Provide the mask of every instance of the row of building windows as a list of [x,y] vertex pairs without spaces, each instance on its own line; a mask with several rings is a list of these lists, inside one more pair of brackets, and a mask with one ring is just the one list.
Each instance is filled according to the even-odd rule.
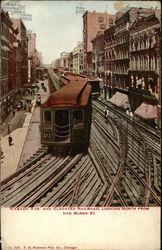
[[115,72],[113,73],[118,74],[128,74],[128,68],[127,64],[123,64],[119,65],[121,64],[117,65],[119,64],[115,65]]
[[130,44],[130,50],[133,51],[141,50],[149,48],[153,48],[155,46],[156,42],[155,36],[150,36],[152,37],[144,37],[140,39],[136,38],[137,39],[131,39]]
[[8,77],[6,80],[2,80],[1,83],[1,97],[2,97],[8,93]]
[[159,57],[157,58],[156,56],[150,55],[143,55],[139,56],[132,56],[130,62],[130,68],[133,70],[152,70],[156,71],[157,70],[157,66],[159,63]]
[[127,88],[127,84],[129,83],[126,83],[126,79],[118,77],[115,77],[115,86],[118,88],[126,89]]
[[113,57],[114,58],[115,57],[115,53],[114,50],[109,50],[111,51],[105,51],[105,59],[109,59],[107,58],[111,59]]
[[126,35],[123,35],[115,37],[115,44],[118,45],[123,44],[121,43],[129,42],[129,34],[124,34]]
[[122,49],[124,50],[116,50],[115,53],[115,59],[127,59],[129,57],[129,53],[127,49]]
[[2,34],[1,32],[2,36],[3,36],[9,40],[9,30],[7,26],[2,22],[1,25],[1,30]]
[[9,62],[7,60],[3,60],[1,66],[1,74],[3,77],[8,76],[8,66]]
[[105,45],[108,44],[110,45],[115,43],[115,40],[114,35],[112,36],[110,36],[105,39]]

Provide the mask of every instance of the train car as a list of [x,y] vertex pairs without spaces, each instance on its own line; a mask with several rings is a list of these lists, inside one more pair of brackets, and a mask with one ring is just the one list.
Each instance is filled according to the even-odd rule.
[[49,68],[51,69],[48,69],[48,82],[50,93],[52,93],[52,92],[57,90],[61,88],[62,88],[63,85],[61,81],[60,82],[60,77],[59,73],[56,73],[52,70],[54,69]]
[[62,153],[73,152],[80,150],[86,151],[89,144],[91,124],[92,107],[91,106],[91,86],[87,82],[87,80],[84,81],[72,82],[58,90],[52,93],[49,97],[40,107],[40,124],[41,144],[48,146],[50,151]]
[[76,82],[81,81],[85,81],[87,78],[84,76],[76,73],[70,72],[63,72],[65,73],[61,76],[60,80],[64,86],[65,85],[66,85],[70,83],[75,81]]
[[91,86],[92,87],[91,90],[92,99],[95,99],[99,97],[101,93],[100,83],[100,79],[89,76],[87,76],[75,73],[69,72],[64,72],[64,75],[61,76],[60,80],[63,85],[66,85],[73,81],[77,82],[78,81],[85,81],[85,78]]

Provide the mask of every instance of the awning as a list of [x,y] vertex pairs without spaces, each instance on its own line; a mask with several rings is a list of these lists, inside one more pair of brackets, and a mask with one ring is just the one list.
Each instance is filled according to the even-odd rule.
[[114,104],[121,107],[124,107],[126,103],[128,100],[128,96],[125,94],[118,92],[116,92],[109,101]]
[[157,105],[153,105],[143,102],[142,103],[137,109],[136,109],[134,113],[135,113],[135,115],[142,117],[144,119],[156,119],[157,117]]

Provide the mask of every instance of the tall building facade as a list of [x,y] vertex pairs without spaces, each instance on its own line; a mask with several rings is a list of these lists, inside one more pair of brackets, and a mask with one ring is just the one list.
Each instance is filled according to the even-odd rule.
[[111,27],[106,30],[105,29],[104,36],[104,83],[105,99],[110,99],[114,92],[115,80],[115,74],[114,76],[115,68],[115,36],[114,38],[115,30],[115,26],[111,26]]
[[17,28],[15,31],[16,36],[14,38],[14,51],[15,63],[16,61],[15,66],[15,75],[16,87],[18,90],[21,86],[21,43],[19,39],[17,39],[17,35],[19,32]]
[[72,72],[73,72],[73,52],[71,51],[69,55],[69,71]]
[[28,42],[28,82],[30,83],[34,83],[36,79],[36,68],[34,59],[35,55],[36,47],[36,34],[31,32],[27,32]]
[[59,69],[60,69],[60,58],[59,58],[55,60],[54,61],[52,65],[52,67]]
[[130,64],[129,48],[130,48],[129,44],[130,40],[129,28],[134,22],[140,13],[141,11],[145,16],[150,14],[152,10],[151,9],[147,9],[139,8],[132,7],[120,16],[115,21],[115,88],[123,92],[128,92],[128,90],[130,83],[128,72]]
[[83,70],[84,72],[89,74],[91,72],[93,68],[92,61],[92,44],[91,42],[95,37],[99,31],[103,31],[109,27],[110,26],[114,24],[115,15],[111,15],[106,12],[102,13],[97,12],[93,11],[93,12],[86,11],[83,16]]
[[73,50],[73,72],[76,73],[81,74],[83,71],[83,46],[82,42],[78,42],[76,47]]
[[99,31],[96,36],[92,41],[93,48],[92,57],[92,66],[93,64],[92,72],[93,76],[100,78],[100,86],[103,93],[104,89],[104,31]]
[[21,19],[22,18],[17,18],[19,19],[12,19],[14,29],[18,29],[19,33],[17,34],[17,38],[20,42],[21,46],[21,86],[23,86],[28,83],[28,41],[26,28],[24,24]]
[[60,66],[61,70],[69,70],[69,63],[70,53],[68,52],[62,52],[60,55]]
[[[12,34],[13,30],[12,29],[12,22],[9,16],[6,12],[2,10],[1,15],[1,94],[0,98],[1,114],[1,122],[6,118],[9,113],[11,93],[12,91],[12,87],[13,83],[11,78],[12,74],[12,66],[14,65],[9,64],[9,58],[12,58],[13,56],[13,50],[11,54],[10,53],[10,48],[13,49],[13,42],[10,33]],[[10,72],[10,76],[9,75]]]
[[[145,11],[141,9],[138,16],[134,22],[129,28],[130,38],[130,47],[129,45],[130,52],[130,60],[129,75],[131,83],[129,88],[131,104],[132,109],[136,110],[139,105],[144,101],[144,102],[154,106],[158,106],[161,110],[160,97],[160,10],[157,9],[153,10],[145,15]],[[159,124],[161,120],[159,116],[161,112],[157,112],[157,119]]]

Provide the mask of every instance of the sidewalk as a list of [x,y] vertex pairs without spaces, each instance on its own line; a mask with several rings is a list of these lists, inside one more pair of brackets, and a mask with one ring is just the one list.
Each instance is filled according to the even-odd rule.
[[[29,112],[25,112],[24,115],[25,119],[23,123],[22,127],[16,129],[12,131],[11,129],[11,134],[10,134],[13,140],[12,143],[14,143],[10,146],[9,147],[8,138],[8,134],[1,138],[1,145],[4,157],[5,158],[1,159],[1,180],[5,179],[6,178],[17,170],[18,165],[22,150],[27,133],[30,122],[35,106],[35,98],[32,102],[32,108],[30,114]],[[14,119],[17,117],[16,116],[12,118]],[[12,120],[10,120],[11,122],[12,125]]]
[[[36,106],[33,112],[33,114],[31,120],[30,125],[28,129],[27,135],[25,140],[19,162],[18,167],[22,166],[27,160],[28,159],[41,147],[40,140],[40,132],[39,128],[40,122],[40,107],[38,106]],[[40,86],[39,93],[41,97],[42,103],[48,98],[49,94],[48,83],[46,79],[44,82],[44,86],[47,88],[47,92],[45,92]]]
[[[20,165],[21,165],[35,153],[40,147],[40,135],[39,131],[40,113],[40,108],[36,104],[36,95],[32,102],[32,107],[31,112],[17,111],[15,117],[11,117],[7,119],[3,125],[3,132],[3,136],[1,139],[1,145],[4,157],[1,161],[1,180],[5,179],[16,171]],[[42,103],[46,100],[49,95],[48,83],[45,79],[45,85],[47,89],[47,92],[45,92],[40,88],[39,93],[41,97]],[[8,139],[8,120],[11,124],[11,134],[13,141],[13,145],[9,146]]]

